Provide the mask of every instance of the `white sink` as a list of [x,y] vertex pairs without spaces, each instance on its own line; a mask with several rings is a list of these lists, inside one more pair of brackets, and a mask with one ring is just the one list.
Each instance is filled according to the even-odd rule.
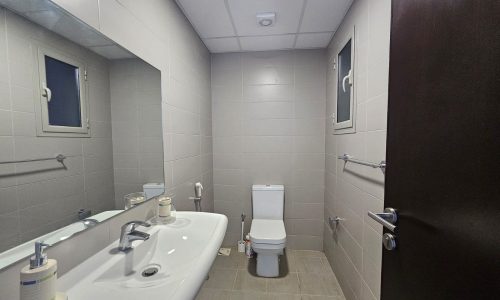
[[221,245],[227,226],[227,217],[219,214],[192,212],[177,212],[177,222],[167,225],[158,225],[148,228],[140,227],[136,229],[150,234],[149,241],[133,241],[133,249],[126,253],[117,250],[118,240],[66,274],[58,279],[58,290],[66,292],[70,300],[104,299],[108,300],[165,299],[177,299],[182,300],[193,299],[204,281]]

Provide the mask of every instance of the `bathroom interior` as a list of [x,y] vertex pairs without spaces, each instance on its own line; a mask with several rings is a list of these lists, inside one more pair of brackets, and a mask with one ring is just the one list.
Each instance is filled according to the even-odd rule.
[[500,1],[383,0],[0,0],[0,300],[175,299],[179,300],[288,299],[305,300],[494,299],[500,295],[500,236],[496,228],[500,228],[500,186],[496,172],[500,167],[500,35]]

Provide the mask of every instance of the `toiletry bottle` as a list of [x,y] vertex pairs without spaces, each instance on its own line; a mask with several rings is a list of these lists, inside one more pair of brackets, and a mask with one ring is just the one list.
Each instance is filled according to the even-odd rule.
[[35,244],[35,255],[30,258],[30,265],[26,266],[21,270],[20,279],[20,300],[51,300],[56,299],[56,292],[55,288],[57,276],[57,261],[53,259],[48,259],[46,254],[43,251],[43,247],[49,246],[38,240]]
[[245,253],[248,258],[252,258],[253,256],[253,252],[251,246],[250,238],[248,234],[247,233],[245,240]]

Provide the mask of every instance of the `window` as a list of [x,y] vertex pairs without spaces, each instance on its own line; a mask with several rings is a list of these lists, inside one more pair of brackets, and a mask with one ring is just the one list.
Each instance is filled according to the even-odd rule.
[[47,49],[38,49],[39,80],[40,88],[39,106],[37,110],[39,123],[38,130],[38,136],[62,136],[75,137],[90,136],[89,131],[90,127],[88,122],[86,94],[86,70],[83,64],[74,59]]
[[354,34],[353,33],[347,37],[347,41],[341,44],[341,47],[337,55],[337,64],[336,68],[337,72],[337,94],[335,107],[334,124],[334,129],[344,132],[354,132],[354,113],[355,109],[354,92],[354,38],[353,40]]

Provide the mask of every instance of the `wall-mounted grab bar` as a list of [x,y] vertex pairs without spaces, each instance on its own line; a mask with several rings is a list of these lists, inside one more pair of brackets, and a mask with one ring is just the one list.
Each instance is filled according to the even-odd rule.
[[384,160],[379,163],[367,162],[366,161],[358,160],[353,158],[349,155],[348,154],[344,154],[340,156],[338,156],[338,159],[342,160],[345,162],[350,162],[362,165],[368,166],[374,168],[380,168],[385,175],[386,163]]
[[51,160],[55,160],[60,163],[63,163],[66,158],[67,157],[61,154],[59,154],[55,157],[45,158],[29,159],[12,161],[6,161],[0,162],[0,164],[23,163],[26,162],[28,162],[44,161]]

